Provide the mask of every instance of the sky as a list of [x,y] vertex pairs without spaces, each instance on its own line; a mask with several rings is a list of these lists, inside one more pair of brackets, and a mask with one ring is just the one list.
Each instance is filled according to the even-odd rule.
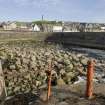
[[67,21],[84,22],[92,22],[101,23],[105,23],[105,0],[0,0],[0,21],[31,21],[40,20],[43,14],[45,20],[56,20]]

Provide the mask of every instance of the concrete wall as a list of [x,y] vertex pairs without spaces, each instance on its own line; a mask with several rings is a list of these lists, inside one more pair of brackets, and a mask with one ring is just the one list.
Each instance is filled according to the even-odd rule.
[[25,31],[20,32],[14,31],[0,31],[0,42],[14,41],[17,40],[31,40],[40,41],[44,41],[48,35],[50,33],[33,32],[31,32],[27,31],[29,32]]
[[81,32],[76,32],[60,33],[49,33],[33,32],[22,32],[6,31],[1,31],[0,34],[0,41],[3,42],[18,40],[28,40],[43,41],[49,41],[59,43],[66,44],[77,45],[87,47],[97,48],[101,49],[105,49],[105,33],[103,32],[89,32],[83,33],[85,32],[79,33]]
[[70,33],[71,32],[67,33],[54,33],[45,40],[50,41],[58,43],[66,44],[77,45],[75,46],[79,45],[78,46],[88,47],[101,49],[105,49],[105,33],[99,32],[85,32],[87,33],[83,32],[82,33],[80,32],[74,32]]

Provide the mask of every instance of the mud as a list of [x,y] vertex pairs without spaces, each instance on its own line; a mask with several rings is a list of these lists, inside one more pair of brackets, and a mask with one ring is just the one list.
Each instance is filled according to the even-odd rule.
[[105,84],[98,84],[94,83],[94,95],[92,99],[88,99],[85,95],[85,90],[86,86],[85,83],[80,83],[75,85],[69,86],[65,85],[65,86],[56,87],[52,87],[52,96],[51,96],[49,101],[46,101],[47,89],[45,88],[42,89],[37,91],[35,94],[28,93],[26,94],[19,94],[7,100],[6,100],[4,105],[105,105],[105,92],[104,87],[105,89]]

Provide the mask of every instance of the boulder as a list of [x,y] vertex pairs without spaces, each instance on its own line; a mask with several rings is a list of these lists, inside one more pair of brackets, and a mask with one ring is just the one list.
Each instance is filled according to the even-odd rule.
[[57,79],[57,85],[60,86],[65,85],[65,83],[63,79],[62,78],[58,78],[60,79]]

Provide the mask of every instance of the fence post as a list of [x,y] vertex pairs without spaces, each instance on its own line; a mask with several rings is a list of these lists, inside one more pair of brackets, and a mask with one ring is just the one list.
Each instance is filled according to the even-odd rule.
[[93,83],[94,69],[94,63],[91,59],[88,63],[87,74],[87,81],[86,94],[86,98],[87,96],[90,100],[93,96]]
[[5,84],[4,75],[3,74],[1,61],[0,59],[0,98],[1,102],[0,105],[2,105],[4,100],[5,100],[5,99],[7,95]]
[[52,67],[52,62],[50,60],[49,65],[49,70],[47,71],[48,77],[48,86],[47,97],[47,101],[48,101],[51,95],[51,83],[52,73],[51,75]]

